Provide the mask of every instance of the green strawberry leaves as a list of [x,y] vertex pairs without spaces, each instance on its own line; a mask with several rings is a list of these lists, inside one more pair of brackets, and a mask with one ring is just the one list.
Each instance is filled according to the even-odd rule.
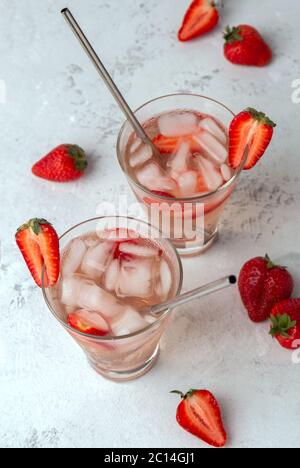
[[225,29],[224,34],[224,38],[227,44],[232,44],[237,41],[242,41],[243,39],[240,33],[240,31],[239,27],[233,27],[227,26]]
[[87,160],[86,155],[83,149],[76,145],[68,145],[68,152],[71,158],[74,160],[75,164],[76,170],[82,172],[87,168],[88,164]]
[[33,231],[34,234],[38,235],[41,231],[41,225],[45,225],[46,224],[51,225],[48,221],[44,219],[34,218],[30,220],[25,224],[24,224],[18,228],[17,232],[20,232],[29,228]]
[[288,339],[290,335],[289,335],[288,331],[292,329],[297,325],[297,321],[292,321],[290,316],[288,314],[284,314],[282,315],[276,315],[278,316],[271,315],[270,320],[271,318],[272,329],[271,327],[270,333],[272,337],[276,337],[276,336],[280,335]]

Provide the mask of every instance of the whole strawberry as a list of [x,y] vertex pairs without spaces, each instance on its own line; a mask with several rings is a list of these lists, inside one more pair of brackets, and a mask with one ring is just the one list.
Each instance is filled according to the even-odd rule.
[[242,300],[248,312],[250,319],[254,322],[261,322],[267,320],[270,316],[274,305],[283,300],[290,298],[292,294],[294,285],[293,279],[287,269],[283,267],[275,265],[267,255],[265,258],[261,257],[254,258],[245,264],[240,273],[239,280],[239,288]]
[[270,48],[256,29],[248,25],[242,25],[232,28],[228,26],[225,31],[224,36],[225,41],[224,50],[225,57],[231,62],[239,65],[254,66],[258,66],[260,67],[268,65],[272,59],[272,52]]
[[296,349],[300,348],[300,299],[288,299],[277,304],[273,307],[271,317],[271,328],[270,333],[273,338],[276,338],[282,347],[288,349]]
[[33,174],[39,177],[50,181],[59,182],[66,182],[73,181],[80,178],[83,174],[88,165],[85,153],[78,145],[64,144],[54,149],[34,165],[32,169]]

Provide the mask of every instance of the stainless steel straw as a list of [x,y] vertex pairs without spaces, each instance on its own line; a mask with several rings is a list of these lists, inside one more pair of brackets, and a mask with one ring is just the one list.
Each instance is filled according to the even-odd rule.
[[161,156],[159,152],[147,135],[144,129],[131,109],[118,88],[97,54],[74,17],[68,8],[64,8],[61,12],[68,24],[71,28],[85,51],[91,60],[99,74],[105,83],[121,109],[125,116],[131,124],[137,135],[143,142],[151,147],[156,156],[160,158]]
[[196,299],[204,297],[217,292],[221,290],[225,289],[237,283],[237,278],[233,275],[218,280],[178,296],[170,300],[143,310],[144,311],[153,315],[157,317],[164,312],[169,309],[174,309],[174,308],[185,304]]

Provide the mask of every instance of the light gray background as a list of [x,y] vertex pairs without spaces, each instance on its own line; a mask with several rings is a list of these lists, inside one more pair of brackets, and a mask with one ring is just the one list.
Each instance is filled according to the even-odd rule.
[[[231,447],[298,447],[300,440],[300,408],[299,401],[300,365],[292,364],[291,356],[268,337],[268,324],[254,326],[248,320],[236,291],[231,290],[182,308],[164,339],[161,359],[155,369],[140,381],[119,385],[105,381],[90,370],[81,351],[57,324],[44,305],[40,292],[33,284],[14,244],[15,228],[29,217],[42,216],[52,221],[60,233],[75,223],[95,215],[99,204],[104,201],[116,201],[119,194],[129,194],[127,184],[118,166],[115,153],[115,144],[122,116],[58,13],[65,3],[59,0],[0,0],[0,79],[5,80],[7,90],[6,103],[0,105],[1,150],[0,167],[1,186],[0,377],[0,446],[12,447],[202,447],[201,443],[178,428],[175,422],[177,398],[167,393],[174,388],[206,387],[216,394],[222,405]],[[299,132],[300,106],[292,103],[292,81],[300,77],[299,47],[300,35],[300,3],[296,0],[227,0],[221,25],[246,22],[257,26],[269,41],[275,53],[273,65],[263,69],[235,67],[223,59],[221,28],[203,39],[185,45],[177,42],[176,34],[189,0],[69,0],[68,5],[77,16],[132,105],[136,106],[159,95],[179,91],[202,93],[223,101],[236,112],[250,105],[266,111],[278,124],[274,141],[263,162],[252,173],[245,173],[224,217],[219,243],[204,256],[184,262],[185,290],[228,273],[238,272],[244,261],[253,256],[268,253],[290,267],[300,285],[299,214],[300,193]],[[76,183],[57,185],[33,178],[30,172],[31,165],[51,148],[62,142],[72,142],[82,145],[91,157],[90,168],[85,178]]]

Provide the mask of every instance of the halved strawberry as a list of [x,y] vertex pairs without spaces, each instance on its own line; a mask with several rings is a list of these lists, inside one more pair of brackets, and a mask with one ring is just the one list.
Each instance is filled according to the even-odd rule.
[[249,152],[248,157],[243,170],[248,170],[254,167],[261,158],[270,144],[276,124],[269,119],[264,113],[256,111],[255,109],[249,108],[236,116],[231,123],[229,133],[229,164],[233,169],[237,169],[242,162],[248,144]]
[[180,395],[182,400],[177,409],[177,421],[181,427],[210,445],[219,448],[225,446],[227,441],[227,437],[222,420],[221,411],[217,401],[210,391],[204,390],[196,390],[192,389],[185,395],[181,392],[176,390],[172,392]]
[[176,137],[166,137],[160,134],[153,139],[153,143],[157,148],[161,154],[167,155],[172,154],[175,152],[178,147],[180,143],[180,138]]
[[100,314],[83,309],[82,309],[68,315],[68,324],[73,328],[79,331],[89,335],[96,336],[106,336],[109,334],[110,330],[109,326],[105,320]]
[[182,26],[178,34],[179,40],[185,42],[207,33],[208,32],[215,28],[219,21],[219,14],[214,1],[212,0],[194,0],[190,6],[184,18]]
[[199,151],[200,147],[196,140],[194,139],[194,135],[190,135],[178,137],[167,137],[163,135],[159,134],[153,139],[153,143],[157,148],[161,154],[166,155],[170,155],[174,154],[181,144],[185,142],[188,142],[190,146],[192,152],[196,152]]
[[300,348],[300,299],[289,299],[280,302],[273,307],[271,317],[271,328],[270,333],[272,337],[277,339],[281,346],[287,349],[296,349]]
[[16,242],[33,277],[36,283],[40,287],[42,287],[42,275],[43,267],[45,267],[44,284],[45,287],[53,287],[57,282],[59,277],[60,263],[59,240],[57,233],[49,222],[44,219],[38,219],[36,218],[29,221],[18,229],[16,235]]

